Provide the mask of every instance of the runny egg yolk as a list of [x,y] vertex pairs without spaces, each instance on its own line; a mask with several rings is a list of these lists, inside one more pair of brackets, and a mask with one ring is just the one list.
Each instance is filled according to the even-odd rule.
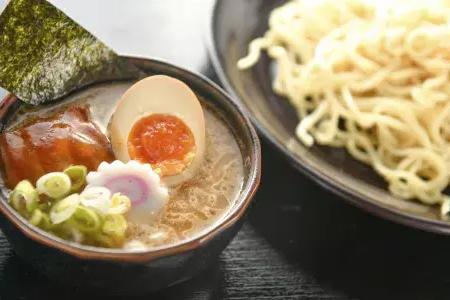
[[137,120],[131,129],[128,138],[128,150],[130,158],[145,163],[150,163],[155,170],[160,172],[160,176],[170,176],[175,175],[183,171],[192,161],[195,155],[195,140],[191,130],[181,119],[175,116],[167,114],[153,114]]

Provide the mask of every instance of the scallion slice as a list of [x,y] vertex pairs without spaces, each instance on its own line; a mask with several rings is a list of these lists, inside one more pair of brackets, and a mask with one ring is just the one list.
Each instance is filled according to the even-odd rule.
[[83,186],[86,182],[87,169],[85,166],[81,165],[76,165],[66,168],[64,171],[65,174],[68,175],[71,181],[71,191],[72,193],[77,192],[79,192]]
[[50,211],[50,220],[51,220],[53,224],[59,224],[71,218],[77,209],[80,202],[80,195],[78,194],[73,194],[61,200],[55,204],[53,206]]
[[43,216],[43,212],[39,209],[35,209],[29,220],[32,225],[37,226],[39,225],[42,220]]
[[112,198],[111,201],[111,206],[108,211],[109,214],[123,214],[129,211],[130,207],[131,207],[131,203],[130,199],[126,196],[119,193],[115,193]]
[[78,205],[77,209],[71,217],[69,221],[69,225],[70,225],[82,232],[87,233],[92,233],[100,231],[101,225],[101,220],[98,214],[93,210],[89,208],[85,207],[81,205]]
[[81,202],[84,206],[93,208],[102,214],[107,214],[111,206],[111,194],[110,190],[105,187],[100,187],[93,186],[95,187],[88,187],[80,194],[81,198]]
[[29,220],[31,224],[32,224],[45,230],[49,230],[52,226],[51,222],[48,215],[44,212],[38,208],[34,210]]
[[73,241],[79,243],[81,243],[85,241],[85,235],[80,231],[72,225],[67,222],[66,222],[59,225],[53,230],[53,233],[62,238],[68,240]]
[[102,226],[102,231],[109,236],[113,237],[116,239],[123,240],[125,236],[125,234],[127,227],[127,222],[123,215],[117,214],[115,215],[106,215],[104,219],[103,228]]
[[28,180],[24,180],[19,182],[9,196],[9,201],[13,208],[17,211],[23,215],[29,214],[33,212],[37,208],[38,204],[39,196],[37,190],[33,186]]
[[103,233],[99,233],[94,236],[94,238],[95,244],[102,247],[109,248],[113,248],[121,246],[121,244],[114,239],[114,238]]
[[39,178],[36,183],[37,189],[40,194],[44,194],[54,199],[59,199],[67,195],[71,190],[71,181],[70,177],[66,174],[62,172],[52,172],[47,174],[46,174]]

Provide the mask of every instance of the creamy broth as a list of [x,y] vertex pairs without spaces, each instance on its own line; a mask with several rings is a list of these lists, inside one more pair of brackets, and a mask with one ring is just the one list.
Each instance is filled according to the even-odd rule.
[[221,120],[204,108],[206,121],[206,148],[204,161],[194,178],[180,185],[170,189],[170,200],[161,214],[152,225],[135,224],[129,223],[126,248],[155,247],[175,243],[193,236],[213,225],[217,221],[226,214],[241,189],[243,181],[243,166],[242,157],[238,146],[232,134]]

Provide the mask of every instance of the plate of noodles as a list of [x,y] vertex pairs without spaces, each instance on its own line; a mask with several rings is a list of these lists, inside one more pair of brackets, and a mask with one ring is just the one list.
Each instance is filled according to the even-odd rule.
[[269,1],[265,0],[237,1],[217,0],[212,14],[210,46],[212,59],[217,72],[226,89],[243,104],[261,133],[288,158],[297,169],[307,174],[322,186],[336,193],[354,204],[380,216],[405,224],[431,231],[450,234],[449,208],[450,146],[450,2],[443,0],[418,1],[314,0]]

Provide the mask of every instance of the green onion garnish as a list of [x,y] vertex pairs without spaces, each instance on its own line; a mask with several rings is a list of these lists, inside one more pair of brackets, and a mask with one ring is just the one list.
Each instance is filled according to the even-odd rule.
[[47,230],[51,229],[52,225],[52,224],[48,215],[44,212],[38,208],[34,210],[29,220],[31,224],[32,224],[45,230]]
[[80,201],[80,198],[78,194],[73,194],[59,201],[55,204],[53,206],[50,211],[50,220],[51,220],[53,224],[59,224],[71,218],[77,209]]
[[106,215],[104,219],[104,223],[102,229],[103,232],[109,236],[114,237],[119,239],[123,239],[125,235],[125,232],[127,228],[127,222],[123,215],[122,215],[116,214],[118,215]]
[[87,169],[85,166],[81,165],[75,165],[67,168],[64,171],[65,174],[68,175],[71,181],[71,192],[80,192],[81,188],[85,185],[86,181]]
[[27,179],[19,182],[9,196],[9,204],[33,225],[65,239],[85,244],[107,247],[122,247],[125,241],[127,226],[127,221],[123,215],[131,208],[131,200],[126,196],[116,192],[113,196],[108,188],[100,186],[94,186],[83,189],[86,182],[87,168],[80,165],[67,167],[63,172],[54,172],[44,175],[37,180],[36,189]]
[[40,194],[44,194],[54,199],[59,199],[67,195],[71,190],[71,180],[69,176],[62,172],[53,172],[42,176],[38,179],[36,183],[37,189]]
[[92,209],[79,205],[76,210],[68,222],[70,225],[76,228],[80,231],[86,233],[92,233],[100,230],[101,226],[101,220],[98,214]]
[[130,207],[131,207],[131,203],[130,199],[126,196],[119,193],[115,193],[112,198],[111,201],[111,206],[108,211],[109,214],[123,214],[129,211]]
[[38,205],[39,197],[37,190],[33,186],[28,180],[23,180],[18,183],[15,188],[11,193],[9,197],[9,201],[13,208],[21,214],[24,215],[28,215],[32,213],[36,209]]

